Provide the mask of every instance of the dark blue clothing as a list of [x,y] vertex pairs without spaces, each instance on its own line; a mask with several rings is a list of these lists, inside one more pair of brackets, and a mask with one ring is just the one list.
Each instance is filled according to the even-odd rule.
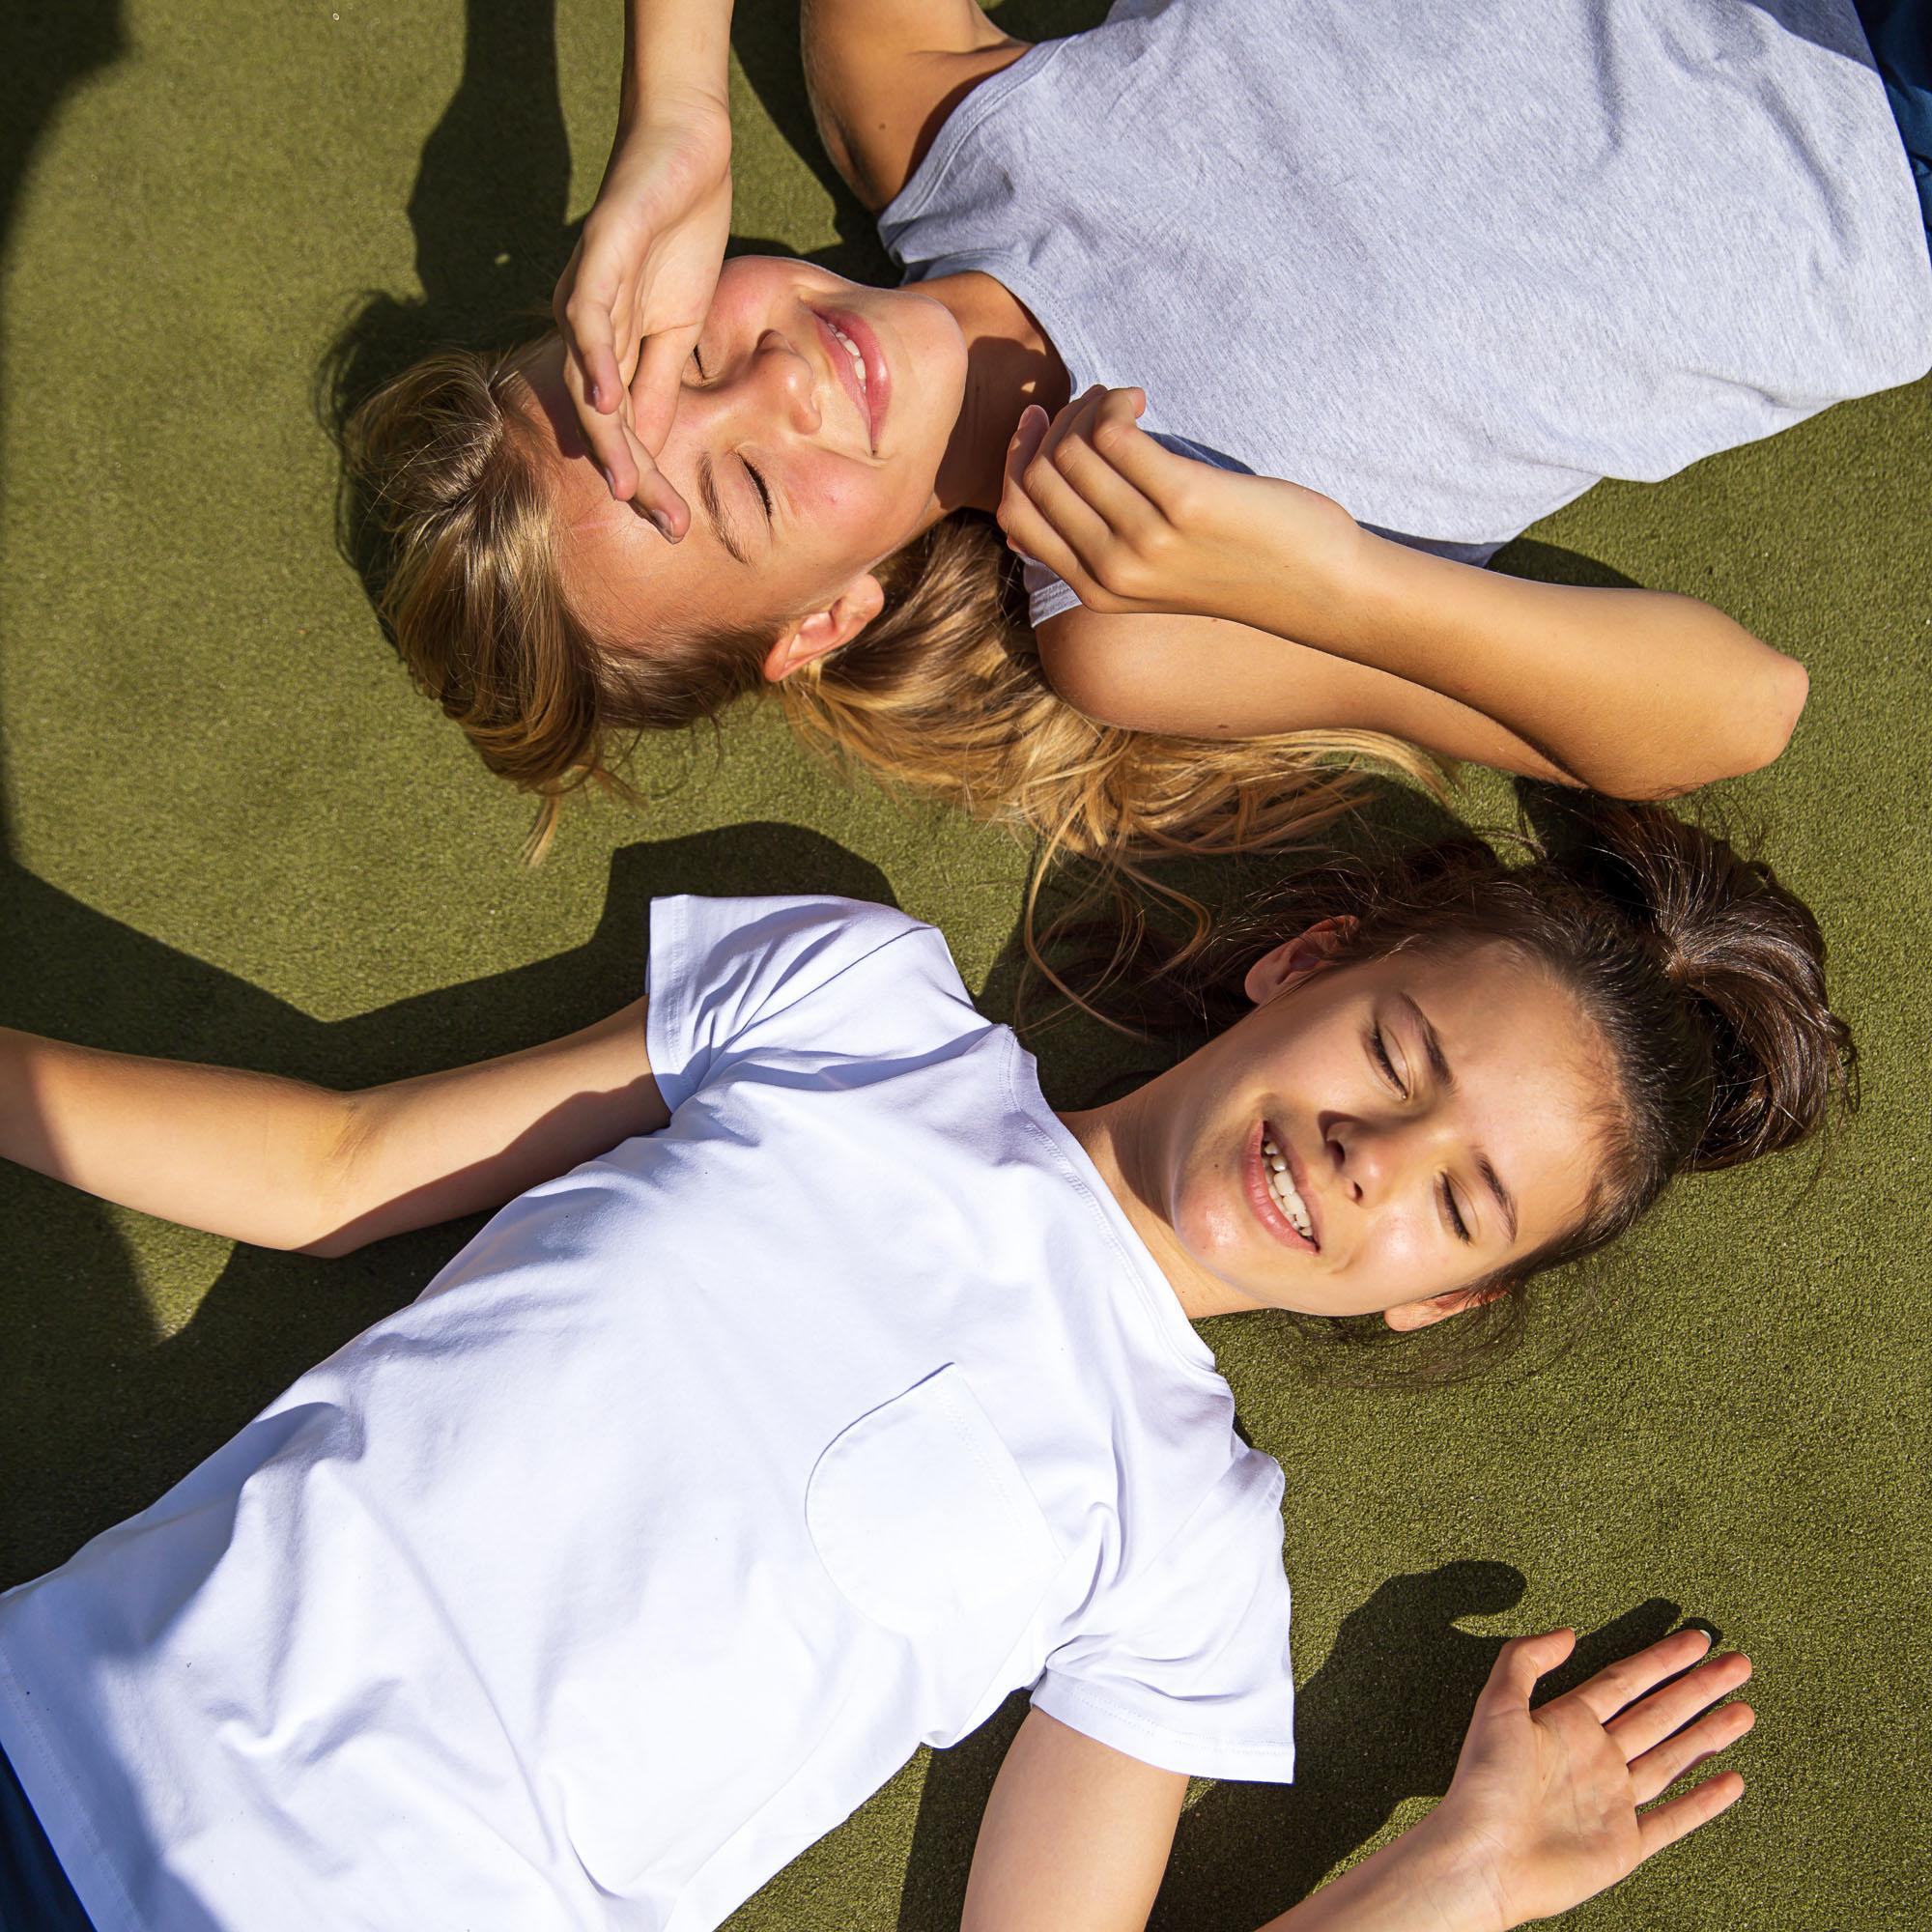
[[0,1932],[94,1932],[93,1924],[78,1900],[5,1755],[0,1750]]
[[1910,159],[1928,234],[1932,239],[1932,0],[1854,0]]

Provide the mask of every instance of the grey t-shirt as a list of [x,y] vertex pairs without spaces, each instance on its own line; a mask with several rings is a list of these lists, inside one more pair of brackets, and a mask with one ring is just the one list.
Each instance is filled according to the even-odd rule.
[[[1080,389],[1094,382],[1147,389],[1145,427],[1213,460],[1318,488],[1369,526],[1454,555],[1477,559],[1605,476],[1658,479],[1707,454],[1773,433],[1835,401],[1913,380],[1932,364],[1932,260],[1902,145],[1849,0],[1120,0],[1098,29],[1037,46],[965,98],[879,225],[908,281],[973,269],[993,274],[1034,312]],[[1035,623],[1076,602],[1066,585],[1035,567]]]

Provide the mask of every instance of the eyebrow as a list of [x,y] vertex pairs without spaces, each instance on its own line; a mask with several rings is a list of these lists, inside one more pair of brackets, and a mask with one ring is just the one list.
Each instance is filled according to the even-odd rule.
[[[1455,1092],[1456,1081],[1437,1035],[1425,1012],[1411,996],[1405,993],[1401,997],[1417,1026],[1435,1080],[1446,1091]],[[1517,1204],[1487,1154],[1478,1153],[1475,1160],[1477,1171],[1494,1197],[1512,1245],[1517,1240],[1520,1223]]]
[[739,564],[749,566],[750,558],[745,548],[726,520],[715,480],[714,467],[709,453],[699,453],[696,466],[696,479],[698,494],[720,543]]

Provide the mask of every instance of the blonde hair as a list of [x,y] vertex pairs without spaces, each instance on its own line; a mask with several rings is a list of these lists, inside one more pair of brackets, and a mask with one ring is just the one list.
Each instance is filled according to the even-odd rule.
[[[1012,561],[991,521],[964,513],[946,519],[876,567],[887,605],[857,640],[783,679],[779,696],[796,731],[821,749],[863,765],[890,785],[938,797],[1038,838],[1034,889],[1057,858],[1089,861],[1102,890],[1131,880],[1191,904],[1146,874],[1149,859],[1255,851],[1305,838],[1356,802],[1358,766],[1381,765],[1441,790],[1442,768],[1416,748],[1372,730],[1301,731],[1231,743],[1138,733],[1086,719],[1046,684],[1017,595]],[[461,725],[487,765],[542,801],[530,855],[549,843],[562,797],[587,782],[629,793],[617,770],[640,732],[712,721],[737,697],[762,690],[767,630],[651,638],[649,649],[605,649],[572,612],[561,589],[547,452],[534,418],[521,403],[523,352],[453,351],[422,361],[362,404],[344,438],[356,542],[378,609],[415,682]]]

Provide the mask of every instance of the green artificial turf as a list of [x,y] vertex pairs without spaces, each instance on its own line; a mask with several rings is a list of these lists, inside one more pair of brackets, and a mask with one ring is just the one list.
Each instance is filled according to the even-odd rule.
[[[724,743],[654,751],[647,810],[587,805],[536,873],[516,862],[528,814],[406,684],[331,537],[332,454],[312,401],[344,327],[364,371],[411,341],[546,298],[609,142],[620,23],[609,1],[444,0],[67,0],[6,8],[0,33],[0,699],[5,757],[0,1019],[110,1045],[252,1065],[349,1084],[505,1050],[598,1015],[636,987],[652,892],[836,889],[889,897],[945,926],[969,983],[1009,999],[1024,855],[1007,836],[837,778],[792,746],[772,714],[734,721]],[[1655,487],[1603,487],[1542,528],[1521,568],[1572,553],[1639,582],[1707,595],[1810,666],[1811,707],[1776,771],[1729,788],[1831,934],[1835,993],[1863,1043],[1866,1105],[1810,1190],[1803,1156],[1682,1188],[1595,1274],[1602,1311],[1579,1349],[1541,1378],[1424,1395],[1312,1387],[1266,1323],[1210,1330],[1255,1440],[1282,1459],[1303,1690],[1300,1785],[1205,1789],[1188,1811],[1157,1924],[1199,1932],[1255,1925],[1442,1790],[1463,1715],[1501,1634],[1572,1621],[1602,1654],[1695,1616],[1751,1651],[1759,1729],[1735,1755],[1751,1787],[1736,1812],[1567,1921],[1595,1932],[1848,1932],[1926,1924],[1926,1446],[1932,819],[1927,804],[1932,386],[1856,403]],[[462,1232],[433,1231],[333,1264],[231,1249],[8,1171],[0,1182],[0,1582],[31,1576],[158,1492],[311,1361],[415,1291]],[[821,1932],[954,1924],[973,1829],[1011,1713],[955,1751],[917,1762],[743,1910],[734,1926]],[[884,276],[868,226],[815,156],[788,6],[746,3],[735,77],[739,238]],[[1050,1091],[1071,1102],[1138,1062],[1069,1027],[1041,1041]],[[1041,2],[1002,15],[1019,32],[1065,31],[1100,10]],[[1492,817],[1509,794],[1479,778],[1463,808]]]

